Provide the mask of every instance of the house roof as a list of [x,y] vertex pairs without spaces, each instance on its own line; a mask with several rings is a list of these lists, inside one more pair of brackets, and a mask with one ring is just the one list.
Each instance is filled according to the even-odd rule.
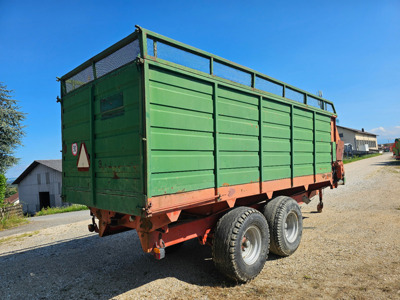
[[357,133],[366,134],[364,135],[378,136],[377,134],[371,133],[364,131],[356,129],[354,129],[342,126],[337,125],[337,128],[341,128],[346,129]]
[[19,184],[34,168],[40,164],[41,164],[57,171],[62,172],[62,163],[61,159],[57,160],[36,160],[29,166],[25,170],[12,184]]
[[16,193],[14,194],[9,197],[5,199],[4,200],[5,203],[7,203],[11,204],[18,200],[19,199],[19,195],[20,194]]

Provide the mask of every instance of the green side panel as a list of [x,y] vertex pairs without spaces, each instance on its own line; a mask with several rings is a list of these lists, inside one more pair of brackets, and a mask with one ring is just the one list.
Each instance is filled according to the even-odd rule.
[[[63,129],[63,193],[66,201],[129,214],[140,215],[141,209],[145,204],[145,199],[143,194],[144,184],[143,175],[142,142],[139,134],[142,130],[140,111],[140,101],[142,101],[142,74],[136,65],[128,65],[86,85],[64,96],[62,105]],[[90,167],[88,171],[77,171],[77,160],[79,156],[72,155],[71,145],[77,142],[79,149],[84,142],[90,158]]]
[[[219,178],[220,186],[243,184],[252,182],[256,182],[260,180],[260,173],[259,166],[260,162],[259,153],[259,98],[253,95],[229,88],[223,87],[219,87],[217,93],[217,108],[218,114],[217,118],[219,151]],[[246,141],[252,141],[247,145],[240,145],[248,142]]]
[[221,182],[221,186],[235,185],[247,183],[258,182],[259,180],[259,172],[258,168],[235,168],[233,169],[221,169],[220,174]]
[[316,173],[328,173],[332,171],[332,159],[331,134],[331,117],[316,113]]
[[214,185],[214,175],[212,170],[198,170],[194,171],[177,172],[161,173],[155,173],[151,174],[151,179],[150,181],[151,185],[150,190],[153,195],[159,195],[190,191],[203,189]]
[[274,180],[287,178],[291,178],[291,113],[290,115],[291,108],[288,104],[263,98],[262,103],[263,125],[263,168],[264,180]]
[[148,197],[212,188],[218,183],[219,187],[257,182],[262,178],[267,181],[330,172],[332,156],[330,141],[330,116],[319,114],[309,108],[248,93],[238,88],[217,84],[200,76],[152,62],[148,66],[148,81],[145,85],[147,89],[146,109],[148,149]]
[[313,145],[314,135],[314,129],[313,112],[306,110],[302,108],[298,108],[294,107],[293,110],[293,177],[312,175],[314,174],[314,149]]
[[259,149],[259,141],[258,137],[252,136],[247,136],[228,134],[219,134],[219,150],[222,152],[228,152],[226,153],[238,151],[239,153],[243,153],[252,152],[258,153]]
[[288,166],[272,166],[264,167],[264,177],[266,181],[279,179],[290,178],[291,176],[291,170],[290,165]]
[[148,157],[149,161],[149,197],[158,195],[209,188],[214,187],[214,139],[213,134],[214,130],[213,111],[213,88],[211,84],[204,81],[189,77],[182,74],[153,66],[150,66],[149,71],[147,110],[149,126],[148,139],[150,144]]

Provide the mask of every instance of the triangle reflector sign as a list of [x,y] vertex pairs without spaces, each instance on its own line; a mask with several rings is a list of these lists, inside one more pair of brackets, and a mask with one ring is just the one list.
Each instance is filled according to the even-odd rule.
[[89,171],[90,165],[90,161],[88,153],[86,147],[85,143],[82,143],[80,149],[78,157],[77,165],[78,171]]

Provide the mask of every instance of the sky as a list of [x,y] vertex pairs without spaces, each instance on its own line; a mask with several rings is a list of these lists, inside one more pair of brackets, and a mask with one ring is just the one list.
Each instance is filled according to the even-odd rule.
[[338,113],[339,125],[378,134],[378,143],[392,142],[400,133],[400,0],[310,1],[234,1],[173,1],[163,1],[153,0],[150,5],[143,1],[102,0],[74,1],[56,1],[0,0],[0,81],[13,91],[13,98],[19,101],[20,108],[26,115],[23,146],[16,148],[15,155],[20,158],[19,164],[7,171],[6,176],[10,178],[18,177],[34,160],[61,159],[61,128],[60,105],[55,98],[60,95],[60,85],[56,80],[85,61],[133,32],[136,24],[150,30],[230,60],[312,93],[323,92],[323,97],[333,102]]

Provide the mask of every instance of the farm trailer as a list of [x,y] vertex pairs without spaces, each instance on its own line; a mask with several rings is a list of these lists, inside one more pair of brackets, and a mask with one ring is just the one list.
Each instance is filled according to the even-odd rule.
[[398,160],[400,160],[400,138],[396,138],[394,143],[391,148],[392,148],[393,153],[393,157]]
[[336,113],[333,103],[253,70],[147,30],[137,26],[135,32],[78,67],[61,78],[62,142],[63,183],[62,196],[65,201],[87,205],[93,217],[88,229],[104,236],[136,228],[143,249],[161,260],[167,251],[187,240],[197,238],[201,244],[212,245],[214,265],[225,275],[239,282],[246,282],[257,276],[263,267],[269,251],[285,257],[291,254],[298,248],[302,234],[302,215],[298,205],[319,194],[318,210],[322,211],[322,190],[327,187],[335,188],[345,179],[342,161],[343,149],[336,126]]

